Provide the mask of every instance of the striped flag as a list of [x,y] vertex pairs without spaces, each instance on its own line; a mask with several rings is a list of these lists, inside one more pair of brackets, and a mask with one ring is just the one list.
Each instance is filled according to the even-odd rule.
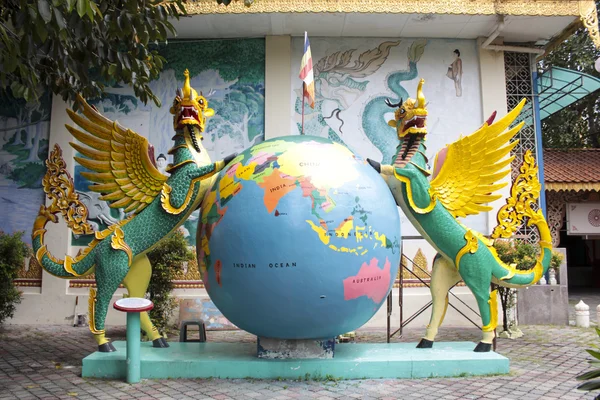
[[311,108],[314,108],[315,98],[315,94],[314,81],[312,59],[309,40],[308,39],[307,32],[305,32],[304,47],[304,52],[301,63],[301,67],[299,77],[304,82],[303,89],[303,102],[306,97]]

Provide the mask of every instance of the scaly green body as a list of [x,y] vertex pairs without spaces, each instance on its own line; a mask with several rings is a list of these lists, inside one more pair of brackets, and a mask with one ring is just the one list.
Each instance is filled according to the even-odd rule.
[[[120,208],[132,213],[129,217],[101,232],[93,232],[91,225],[87,223],[87,209],[79,200],[58,146],[52,151],[46,164],[48,169],[42,183],[45,191],[52,202],[48,207],[42,206],[34,224],[32,241],[36,259],[46,271],[58,277],[73,278],[95,273],[97,289],[90,289],[89,310],[90,329],[95,336],[100,351],[115,351],[105,336],[104,327],[108,307],[112,297],[121,283],[127,288],[130,297],[144,297],[151,275],[151,267],[146,253],[185,222],[191,213],[198,208],[212,177],[225,166],[226,160],[211,163],[210,158],[201,144],[206,118],[214,114],[206,99],[191,88],[189,74],[186,69],[183,88],[177,90],[171,110],[175,132],[174,144],[168,153],[173,155],[173,163],[166,169],[170,176],[165,176],[154,166],[149,144],[145,138],[101,115],[81,98],[83,116],[67,109],[70,118],[86,132],[66,126],[73,136],[82,143],[70,143],[81,155],[74,159],[90,171],[81,175],[93,182],[89,189],[102,194],[99,198],[110,202],[111,207]],[[75,257],[66,256],[63,261],[52,256],[44,244],[47,221],[57,222],[57,213],[61,213],[70,229],[77,234],[95,234],[92,242]],[[141,326],[156,347],[167,347],[166,343],[149,319],[147,312],[141,314]]]
[[[139,213],[106,231],[108,235],[99,240],[94,240],[88,248],[89,252],[81,258],[76,257],[71,265],[72,271],[67,271],[64,260],[57,260],[46,251],[39,251],[43,246],[43,234],[35,234],[34,227],[33,251],[41,256],[39,260],[43,268],[51,274],[63,278],[73,278],[95,273],[97,288],[96,295],[92,290],[93,313],[90,317],[90,328],[95,335],[100,336],[99,345],[107,343],[103,337],[104,323],[109,303],[114,293],[121,283],[125,283],[131,297],[144,297],[149,277],[149,263],[145,254],[162,239],[182,225],[198,206],[210,182],[210,178],[204,181],[200,179],[209,177],[223,167],[223,162],[209,164],[210,160],[204,152],[204,159],[208,165],[198,166],[194,161],[191,152],[184,146],[185,142],[183,132],[179,130],[175,138],[174,165],[183,164],[173,170],[166,183],[171,187],[169,205],[178,210],[177,214],[168,213],[159,195]],[[123,243],[130,249],[131,253],[121,248],[115,248],[113,241],[117,230],[122,231]],[[152,340],[160,338],[159,334],[145,316],[145,329]]]
[[[390,188],[397,202],[417,230],[438,252],[433,265],[431,287],[433,310],[426,334],[418,347],[431,347],[447,308],[448,290],[462,279],[475,296],[483,323],[483,339],[475,351],[489,351],[497,324],[497,291],[490,292],[491,283],[509,287],[522,287],[535,284],[547,270],[551,260],[551,239],[549,230],[542,213],[535,205],[540,189],[535,162],[531,154],[527,153],[519,176],[513,184],[510,197],[498,213],[498,224],[490,239],[460,223],[456,216],[472,214],[491,209],[482,205],[497,198],[492,195],[500,186],[495,182],[507,174],[505,157],[516,143],[510,141],[521,126],[504,131],[521,111],[524,101],[497,124],[492,125],[492,118],[471,136],[461,139],[438,153],[440,159],[435,160],[436,174],[431,182],[428,177],[431,173],[427,170],[426,149],[423,143],[426,135],[425,121],[427,114],[425,98],[421,90],[424,81],[420,80],[416,100],[408,99],[402,103],[393,104],[387,101],[388,106],[396,108],[395,117],[388,125],[395,127],[400,143],[397,147],[392,166],[369,161],[381,174]],[[510,237],[525,219],[537,227],[540,234],[540,253],[533,268],[521,272],[513,265],[507,265],[500,260],[493,246],[493,239]]]

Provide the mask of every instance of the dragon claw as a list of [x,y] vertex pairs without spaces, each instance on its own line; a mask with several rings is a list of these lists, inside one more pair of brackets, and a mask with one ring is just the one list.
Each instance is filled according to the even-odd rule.
[[157,338],[158,339],[153,340],[153,347],[156,348],[168,348],[169,346],[169,345],[165,338],[161,337]]
[[226,165],[230,162],[236,157],[237,157],[238,153],[237,152],[232,154],[231,154],[224,158],[224,164]]
[[367,162],[379,173],[381,173],[381,165],[380,163],[375,161],[368,158],[367,157]]
[[111,342],[107,342],[98,346],[98,351],[101,352],[115,352],[116,350],[116,349]]
[[479,342],[475,349],[474,348],[474,352],[490,352],[491,350],[492,344],[487,343]]

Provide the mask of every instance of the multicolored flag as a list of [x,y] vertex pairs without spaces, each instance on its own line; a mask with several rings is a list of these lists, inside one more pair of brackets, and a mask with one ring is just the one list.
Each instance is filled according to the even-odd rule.
[[303,103],[306,97],[311,108],[314,108],[315,100],[315,94],[314,81],[312,59],[309,40],[308,39],[307,32],[305,32],[304,45],[304,52],[301,63],[301,67],[299,76],[303,83]]

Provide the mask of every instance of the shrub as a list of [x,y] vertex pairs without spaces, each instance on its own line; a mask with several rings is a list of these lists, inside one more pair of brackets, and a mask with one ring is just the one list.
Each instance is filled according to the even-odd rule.
[[[591,379],[600,377],[600,369],[596,369],[580,375],[575,378],[578,380],[590,380],[578,386],[577,389],[582,390],[588,391],[600,389],[600,379],[591,380]],[[591,349],[585,350],[597,360],[590,360],[589,363],[596,364],[600,363],[600,354],[597,350]],[[596,332],[600,337],[600,329],[596,327]],[[597,349],[599,347],[596,345],[591,345]],[[599,394],[596,398],[596,400],[600,398]]]
[[12,234],[7,234],[0,230],[0,325],[7,319],[12,317],[16,308],[16,304],[20,303],[21,294],[14,284],[14,280],[17,278],[19,269],[24,266],[25,258],[31,256],[31,251],[28,245],[22,239],[23,232],[16,232]]
[[[521,270],[527,270],[533,268],[536,262],[536,257],[539,251],[538,247],[530,244],[514,240],[495,240],[494,246],[501,261],[509,265],[516,264],[516,269]],[[512,301],[512,295],[515,290],[507,287],[499,286],[498,291],[501,302],[503,314],[503,331],[509,331],[509,323],[507,313],[509,308],[513,306]]]
[[152,266],[152,275],[148,289],[149,299],[154,303],[154,307],[150,312],[150,317],[161,334],[169,328],[169,321],[177,304],[172,292],[174,287],[172,282],[177,272],[181,270],[184,263],[192,259],[196,256],[189,248],[186,240],[183,234],[179,230],[175,232],[161,241],[153,250],[148,253],[148,257]]

